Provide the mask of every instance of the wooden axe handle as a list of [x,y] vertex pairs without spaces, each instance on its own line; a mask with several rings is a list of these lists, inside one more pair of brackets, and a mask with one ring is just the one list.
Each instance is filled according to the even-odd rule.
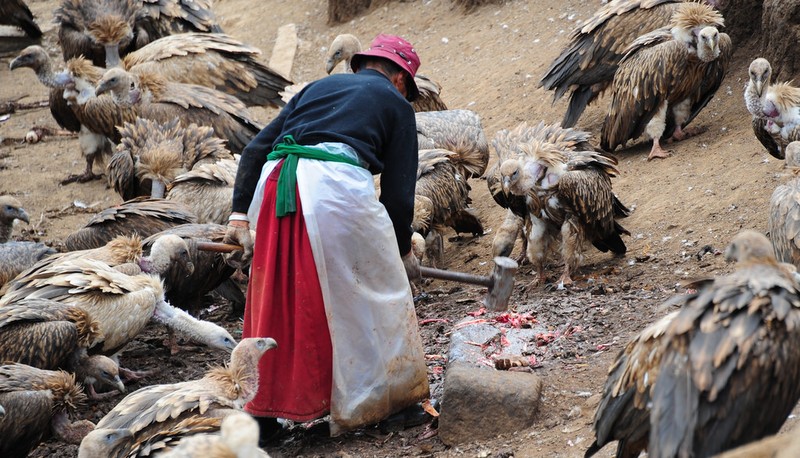
[[482,276],[460,272],[438,269],[422,266],[420,266],[420,272],[423,277],[430,278],[453,281],[478,285],[488,287],[492,287],[494,284],[494,278],[487,276]]
[[202,251],[207,251],[221,253],[229,253],[242,250],[242,246],[223,243],[213,242],[205,242],[199,241],[195,243],[195,244],[198,249]]

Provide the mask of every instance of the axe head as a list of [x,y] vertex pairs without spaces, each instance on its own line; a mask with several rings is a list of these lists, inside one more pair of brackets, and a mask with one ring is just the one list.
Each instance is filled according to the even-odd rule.
[[508,307],[508,302],[514,286],[514,275],[518,268],[518,263],[514,260],[508,257],[494,257],[494,269],[491,275],[492,284],[488,287],[489,291],[484,300],[484,304],[487,309],[495,311],[505,311]]

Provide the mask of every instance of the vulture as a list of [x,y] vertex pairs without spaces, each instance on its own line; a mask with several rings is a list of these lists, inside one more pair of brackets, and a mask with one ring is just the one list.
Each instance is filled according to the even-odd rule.
[[[106,43],[116,42],[119,54],[127,54],[161,37],[175,33],[192,32],[221,32],[210,9],[210,0],[63,0],[55,12],[55,22],[59,25],[58,37],[65,61],[82,55],[98,66],[103,66],[106,62]],[[105,27],[107,23],[121,24],[112,29]]]
[[[221,419],[238,411],[255,396],[260,382],[269,384],[269,380],[259,380],[258,363],[265,352],[278,346],[272,338],[245,338],[232,351],[230,362],[226,367],[215,367],[208,370],[203,378],[179,383],[147,386],[128,395],[97,423],[97,431],[126,429],[132,433],[132,440],[122,441],[121,448],[113,450],[106,456],[125,456],[137,450],[155,450],[168,444],[169,437],[164,437],[163,432],[173,430],[185,437],[194,433],[210,432],[207,427],[196,431],[189,427],[192,419]],[[148,441],[159,435],[161,440],[154,443]],[[182,422],[182,427],[174,428]]]
[[612,190],[611,178],[618,174],[616,158],[593,151],[571,151],[556,144],[537,140],[517,145],[522,154],[503,161],[499,167],[502,193],[525,198],[530,228],[527,232],[527,258],[535,264],[539,275],[532,285],[543,285],[545,280],[544,265],[551,248],[560,236],[562,258],[565,265],[563,273],[559,280],[559,285],[567,285],[573,282],[571,277],[579,267],[585,243],[589,242],[602,252],[611,251],[617,255],[625,255],[626,247],[621,234],[631,234],[616,221],[618,215],[625,216],[628,211],[619,201]]
[[87,349],[97,340],[102,339],[97,322],[83,309],[44,299],[23,299],[0,308],[0,361],[21,363],[42,369],[54,370],[61,369],[74,373],[79,381],[86,385],[91,399],[98,399],[105,396],[97,395],[93,385],[97,382],[125,393],[125,388],[118,374],[119,369],[117,363],[103,355],[88,356]]
[[177,176],[168,187],[167,200],[190,208],[193,213],[197,215],[197,223],[227,224],[228,218],[231,212],[231,205],[233,193],[233,188],[238,167],[238,157],[237,160],[221,159],[214,163],[204,163],[198,164],[191,170]]
[[237,412],[227,415],[222,421],[217,434],[202,433],[189,436],[181,440],[175,448],[161,455],[161,458],[197,458],[201,457],[214,458],[234,457],[249,458],[269,458],[268,454],[259,448],[259,428],[255,419],[246,413]]
[[193,124],[212,127],[217,136],[227,141],[228,146],[232,152],[240,154],[244,148],[263,127],[254,120],[243,103],[234,97],[216,90],[197,85],[171,82],[154,73],[142,72],[135,74],[127,72],[120,68],[112,68],[105,73],[95,89],[96,96],[111,92],[117,110],[157,122],[166,123],[178,118],[183,127]]
[[785,150],[785,166],[792,175],[792,179],[784,184],[780,185],[774,190],[770,202],[768,225],[768,230],[773,247],[775,256],[778,261],[800,266],[800,177],[800,142],[791,142]]
[[[356,36],[349,34],[342,34],[337,36],[331,44],[325,59],[326,71],[329,75],[340,62],[344,62],[344,73],[352,73],[351,62],[352,56],[362,50],[361,44]],[[417,75],[414,79],[419,91],[419,97],[412,104],[416,112],[433,111],[442,111],[447,110],[447,106],[440,98],[441,86],[437,83],[422,75]]]
[[[197,165],[204,163],[213,163],[221,159],[233,159],[231,153],[226,149],[222,140],[215,136],[212,128],[193,124],[182,126],[178,117],[165,122],[138,118],[134,122],[126,123],[119,129],[121,137],[115,153],[108,165],[107,171],[109,181],[116,191],[126,200],[145,195],[155,198],[165,198],[166,189],[178,175],[189,171]],[[199,201],[191,206],[199,206]]]
[[5,243],[9,241],[13,230],[14,221],[17,220],[23,221],[26,223],[30,223],[28,213],[22,208],[21,204],[15,197],[4,195],[0,197],[0,243]]
[[[510,256],[515,242],[519,235],[529,228],[530,220],[525,196],[517,196],[503,192],[500,166],[504,161],[517,158],[525,154],[518,147],[534,140],[555,144],[564,150],[591,151],[599,151],[590,142],[591,134],[572,128],[562,128],[556,124],[546,124],[542,121],[533,127],[524,122],[513,129],[504,129],[498,132],[492,142],[495,151],[498,159],[490,169],[486,171],[485,176],[490,193],[497,204],[508,210],[503,223],[496,233],[493,243],[493,256]],[[527,237],[522,237],[523,243],[522,253],[518,259],[520,263],[526,258],[527,246]],[[622,212],[619,216],[626,216],[626,212]],[[620,210],[625,207],[620,204]]]
[[0,455],[6,457],[24,457],[42,441],[50,436],[51,431],[59,438],[69,443],[77,444],[95,426],[90,422],[83,419],[70,424],[69,419],[87,398],[73,375],[63,371],[51,371],[36,368],[22,364],[7,364],[0,366],[0,404],[5,410],[5,415],[0,424]]
[[8,306],[23,297],[29,299],[43,298],[84,309],[98,324],[98,329],[103,337],[88,348],[89,354],[115,355],[141,332],[152,318],[170,328],[180,331],[196,341],[217,349],[231,350],[236,342],[226,330],[214,323],[198,320],[187,313],[170,305],[164,299],[164,288],[158,276],[145,273],[129,275],[100,261],[83,258],[79,258],[54,264],[22,279],[18,278],[16,287],[0,299],[0,308]]
[[[739,261],[733,274],[697,283],[697,292],[672,298],[667,304],[681,306],[648,348],[642,348],[635,360],[621,361],[630,368],[618,384],[609,378],[595,421],[598,439],[586,456],[593,454],[605,441],[620,440],[632,454],[620,454],[616,456],[635,456],[647,446],[648,456],[668,457],[689,456],[712,456],[777,432],[800,398],[800,387],[795,382],[800,374],[800,356],[796,351],[800,342],[800,296],[794,276],[775,259],[772,246],[764,235],[753,231],[743,231],[735,236],[725,251],[726,259]],[[611,378],[616,376],[612,365]]]
[[595,100],[610,86],[620,62],[625,54],[627,48],[637,37],[668,25],[671,17],[682,0],[611,0],[600,8],[588,19],[572,31],[569,43],[561,53],[550,65],[538,84],[545,89],[554,91],[554,102],[562,97],[567,91],[571,91],[568,108],[561,124],[564,128],[573,127],[587,106]]
[[0,4],[0,25],[8,25],[17,27],[23,30],[28,37],[37,39],[43,35],[41,30],[34,20],[34,16],[23,0],[3,0]]
[[765,58],[757,58],[750,63],[749,70],[749,78],[744,90],[744,97],[746,106],[752,117],[752,124],[754,133],[756,137],[772,156],[780,160],[784,159],[786,143],[780,140],[776,134],[775,138],[766,128],[768,120],[764,114],[763,105],[766,94],[770,87],[771,82],[772,70],[770,63]]
[[9,241],[15,219],[29,223],[29,217],[17,199],[7,196],[0,196],[0,288],[20,273],[51,254],[57,253],[54,249],[42,243]]
[[118,236],[136,236],[144,238],[172,227],[183,224],[196,222],[195,214],[180,202],[143,197],[139,197],[106,209],[91,217],[84,227],[67,236],[63,243],[68,251],[84,250],[101,247]]
[[767,117],[766,130],[770,133],[780,138],[782,142],[787,144],[793,141],[800,140],[800,131],[797,126],[800,126],[800,88],[795,87],[790,83],[785,82],[771,85],[765,92],[763,104],[763,114]]
[[732,53],[731,39],[716,29],[724,24],[722,16],[710,6],[699,3],[686,2],[679,4],[671,20],[672,29],[661,29],[642,36],[633,43],[620,63],[611,86],[612,101],[601,130],[601,149],[612,152],[616,147],[645,134],[654,141],[648,159],[669,157],[669,153],[662,148],[660,142],[668,139],[681,140],[701,132],[703,129],[685,129],[687,125],[711,99],[720,85]]
[[488,142],[484,133],[480,117],[475,112],[468,110],[448,110],[444,111],[429,111],[416,113],[416,119],[419,149],[442,149],[457,152],[462,159],[460,163],[460,172],[467,178],[480,177],[485,172],[489,158],[489,151]]
[[233,95],[249,106],[284,106],[279,93],[293,83],[256,59],[262,52],[258,49],[247,45],[225,34],[197,33],[183,33],[167,36],[151,42],[121,58],[119,54],[120,41],[124,40],[127,24],[122,18],[116,17],[97,23],[95,28],[89,31],[97,43],[102,44],[106,51],[106,68],[121,67],[128,71],[144,71],[156,73],[170,81],[202,85]]

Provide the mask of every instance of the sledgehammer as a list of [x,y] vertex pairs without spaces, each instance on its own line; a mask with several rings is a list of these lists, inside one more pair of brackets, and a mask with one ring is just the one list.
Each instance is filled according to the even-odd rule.
[[[515,272],[518,268],[517,262],[509,257],[494,257],[494,271],[488,276],[482,276],[460,272],[444,270],[421,266],[419,271],[423,277],[466,283],[487,287],[489,291],[484,300],[484,305],[489,309],[495,311],[505,311],[508,307],[508,302],[513,289]],[[204,251],[227,253],[242,249],[241,246],[214,242],[196,242],[197,248]]]

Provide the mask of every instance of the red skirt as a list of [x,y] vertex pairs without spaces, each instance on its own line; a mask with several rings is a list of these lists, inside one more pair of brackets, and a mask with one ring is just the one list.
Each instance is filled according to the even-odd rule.
[[306,421],[321,417],[329,412],[332,386],[332,346],[323,299],[315,263],[302,212],[300,197],[297,192],[297,211],[281,218],[275,217],[277,182],[283,161],[273,169],[267,181],[257,225],[255,248],[252,262],[244,316],[243,337],[273,337],[279,346],[262,356],[259,368],[259,390],[254,399],[245,406],[245,410],[253,415],[284,418],[296,421]]

